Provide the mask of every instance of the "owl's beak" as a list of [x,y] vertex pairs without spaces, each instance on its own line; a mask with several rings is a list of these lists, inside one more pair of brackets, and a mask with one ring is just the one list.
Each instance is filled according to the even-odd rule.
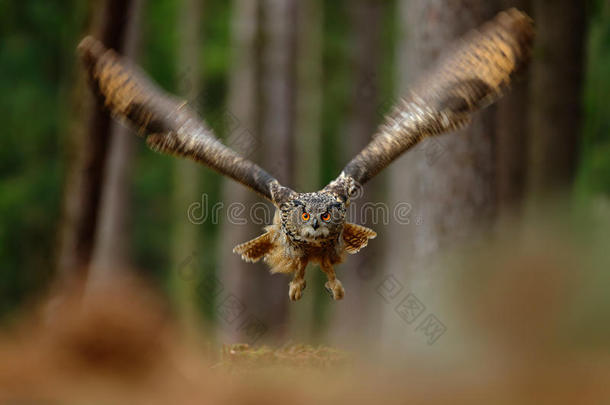
[[313,221],[312,228],[315,230],[317,230],[319,226],[319,224],[317,218],[314,218]]

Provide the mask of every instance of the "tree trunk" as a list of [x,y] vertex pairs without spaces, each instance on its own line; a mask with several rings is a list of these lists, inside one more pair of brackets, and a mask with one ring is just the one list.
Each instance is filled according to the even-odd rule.
[[[369,143],[380,120],[378,113],[381,102],[380,95],[380,68],[382,55],[381,32],[384,4],[375,0],[359,0],[350,5],[351,39],[353,45],[352,64],[354,74],[351,95],[352,104],[347,129],[343,160],[347,162]],[[371,341],[378,330],[376,324],[379,318],[374,313],[375,308],[373,298],[375,293],[368,281],[374,278],[380,264],[377,241],[373,241],[359,254],[348,257],[345,263],[340,266],[338,275],[347,291],[343,303],[335,304],[329,331],[334,340],[338,342],[349,342],[355,345]],[[370,227],[379,231],[383,225],[382,221],[377,221],[367,207],[376,201],[383,200],[380,194],[381,176],[367,185],[365,194],[353,202],[350,208],[350,221]]]
[[[74,156],[68,168],[68,178],[65,185],[62,220],[60,228],[57,264],[58,275],[62,282],[85,280],[92,255],[98,220],[104,170],[110,140],[111,118],[103,109],[101,102],[95,99],[90,91],[86,91],[85,100],[77,100],[75,116],[82,117],[82,124],[77,125],[73,131]],[[108,0],[104,2],[104,10],[94,22],[93,33],[108,47],[122,52],[125,44],[125,33],[130,21],[127,17],[132,6],[132,1]],[[81,71],[78,86],[83,86],[86,77]]]
[[[256,9],[252,2],[238,2],[234,8],[239,14],[235,16],[236,58],[233,64],[235,70],[232,78],[231,111],[240,121],[237,138],[242,141],[252,135],[251,128],[262,136],[256,137],[261,147],[255,152],[266,162],[263,166],[282,183],[291,185],[293,178],[293,142],[292,135],[294,130],[296,65],[296,0],[263,0]],[[224,225],[222,278],[227,282],[223,285],[228,295],[220,304],[218,313],[221,319],[227,313],[227,306],[231,307],[238,318],[232,322],[220,319],[223,335],[229,339],[252,343],[251,327],[234,327],[245,317],[244,323],[254,319],[265,331],[265,339],[278,338],[285,333],[287,316],[288,294],[288,279],[284,276],[270,274],[267,266],[262,263],[255,264],[243,263],[238,256],[231,253],[232,246],[262,234],[262,226],[271,223],[274,211],[271,205],[255,200],[249,190],[246,198],[242,190],[233,189],[234,185],[227,185],[225,200],[227,204],[246,202],[244,224],[228,223]],[[239,152],[246,153],[250,159],[255,157],[251,147]],[[252,21],[258,21],[258,33],[253,30]],[[233,147],[237,148],[229,138],[228,143]],[[249,51],[255,51],[255,55],[248,55]],[[248,60],[238,60],[246,55]]]
[[[397,295],[383,296],[390,288],[380,287],[381,298],[388,301],[384,308],[384,331],[387,335],[383,342],[393,351],[416,340],[415,324],[411,329],[396,313],[395,309],[408,292],[413,293],[433,314],[439,303],[440,293],[431,281],[440,274],[441,254],[463,243],[472,241],[477,235],[477,231],[490,225],[496,211],[494,164],[494,109],[490,108],[476,115],[468,127],[455,133],[427,139],[392,165],[390,172],[388,203],[391,209],[402,205],[410,208],[409,215],[399,221],[394,217],[382,238],[386,247],[388,277]],[[451,1],[431,0],[404,0],[399,2],[400,27],[405,27],[397,42],[399,59],[398,79],[400,94],[407,94],[408,84],[432,67],[440,54],[448,45],[467,31],[474,28],[494,15],[493,2],[478,0]]]
[[[259,320],[265,335],[270,325],[259,303],[264,301],[270,287],[263,282],[269,280],[268,268],[262,263],[246,263],[237,255],[231,252],[234,246],[261,234],[263,223],[255,223],[250,212],[255,205],[263,204],[250,190],[226,178],[223,182],[223,196],[224,212],[229,213],[231,205],[245,207],[238,217],[223,215],[220,247],[221,251],[218,294],[216,303],[218,320],[219,338],[223,343],[232,342],[241,342],[252,343],[260,338],[261,334],[249,335],[248,329],[240,326],[249,319]],[[235,117],[237,123],[227,136],[226,142],[229,146],[250,159],[255,160],[260,156],[261,147],[260,130],[261,87],[260,44],[260,9],[258,2],[249,0],[237,0],[233,7],[235,13],[232,19],[232,27],[233,59],[231,65],[228,109],[227,113]],[[231,307],[235,308],[234,312],[228,311]]]
[[[295,145],[298,152],[294,152],[295,168],[295,189],[299,191],[312,191],[320,188],[321,174],[321,150],[322,60],[322,47],[323,35],[322,18],[323,10],[318,1],[301,2],[297,27],[298,31],[297,82],[297,112],[295,118]],[[290,306],[290,330],[291,336],[296,336],[305,341],[309,341],[314,338],[316,331],[314,323],[315,299],[322,286],[316,283],[315,274],[319,269],[311,264],[306,271],[307,291],[297,305]]]
[[[259,39],[263,40],[259,55],[261,58],[257,78],[255,91],[256,113],[259,119],[257,129],[260,134],[261,146],[260,155],[266,169],[283,184],[291,185],[293,181],[293,134],[295,122],[295,104],[297,16],[297,2],[293,0],[263,0],[259,5]],[[241,276],[239,297],[243,299],[244,307],[258,316],[269,332],[265,338],[279,338],[285,333],[287,318],[288,302],[288,278],[280,275],[271,275],[264,264],[253,266],[249,264]],[[271,222],[274,208],[267,204],[266,223]],[[246,221],[257,222],[257,217],[248,209],[249,217]],[[258,231],[251,234],[247,238],[258,236],[262,223],[257,225]],[[237,239],[234,243],[244,242]]]
[[263,134],[264,156],[266,161],[273,162],[269,170],[274,174],[281,184],[292,184],[294,171],[293,162],[293,133],[295,125],[296,100],[295,93],[296,78],[297,6],[296,0],[263,0],[264,10],[264,28],[266,41],[263,50],[263,62],[264,66],[263,77],[264,111]]
[[[112,280],[113,276],[129,269],[131,265],[129,247],[131,243],[131,237],[129,215],[130,211],[131,167],[134,151],[134,137],[131,130],[113,120],[111,124],[109,149],[105,167],[101,199],[92,260],[88,282],[88,289],[95,288],[95,284],[102,283],[106,280]],[[143,0],[133,0],[128,19],[129,25],[125,34],[125,42],[123,54],[131,60],[136,60],[138,55],[140,32],[140,20]]]
[[[188,328],[194,326],[197,321],[196,287],[199,281],[200,270],[197,256],[201,253],[198,244],[198,235],[200,226],[190,221],[187,214],[189,207],[193,202],[202,201],[199,185],[201,166],[194,162],[184,159],[178,159],[174,161],[172,207],[173,216],[172,241],[171,246],[172,267],[170,283],[172,294],[180,316]],[[197,108],[201,106],[191,102],[197,99],[202,88],[200,79],[201,65],[200,55],[202,6],[203,0],[182,0],[180,7],[178,26],[180,30],[179,35],[178,69],[183,72],[178,83],[178,90],[181,97],[191,103],[191,108]]]
[[[526,186],[528,143],[529,138],[528,125],[529,113],[528,109],[529,101],[529,71],[524,73],[522,77],[517,77],[507,95],[498,102],[497,109],[496,146],[495,151],[496,157],[497,191],[498,213],[502,215],[518,213],[525,196]],[[515,7],[526,12],[530,13],[530,0],[504,0],[502,4],[503,8]]]
[[[281,184],[294,185],[294,138],[296,107],[296,68],[298,28],[298,0],[263,0],[264,28],[265,44],[263,50],[263,114],[262,132],[263,138],[263,158],[268,164],[270,172],[276,177]],[[283,334],[287,320],[288,303],[288,278],[276,275],[271,277],[268,273],[260,276],[262,284],[260,291],[265,291],[264,303],[260,308],[268,313],[271,328],[276,329],[279,337]]]
[[528,187],[531,192],[537,195],[558,190],[570,186],[574,178],[577,163],[579,134],[581,129],[581,110],[585,20],[585,8],[582,3],[568,0],[555,1],[545,0],[533,0],[533,16],[536,23],[536,41],[535,56],[531,69],[530,131],[531,135],[529,160]]

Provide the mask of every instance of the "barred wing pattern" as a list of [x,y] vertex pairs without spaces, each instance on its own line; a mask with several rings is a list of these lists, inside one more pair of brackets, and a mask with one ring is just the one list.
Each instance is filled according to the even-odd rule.
[[78,49],[88,73],[89,79],[94,89],[114,117],[129,124],[138,130],[139,134],[146,137],[146,143],[154,150],[165,153],[189,158],[205,165],[245,185],[264,197],[273,201],[273,190],[285,189],[272,176],[257,165],[241,156],[220,142],[192,110],[183,102],[168,95],[159,88],[139,69],[125,61],[113,51],[107,49],[98,41],[91,37],[85,37],[79,45]]
[[326,187],[336,192],[349,194],[351,189],[368,181],[403,153],[428,136],[440,134],[460,128],[468,122],[472,113],[496,100],[508,85],[512,76],[526,65],[529,59],[534,36],[533,23],[527,15],[515,9],[510,9],[499,14],[480,28],[467,34],[442,56],[438,65],[415,86],[407,97],[401,100],[385,120],[369,144],[347,164],[338,178]]

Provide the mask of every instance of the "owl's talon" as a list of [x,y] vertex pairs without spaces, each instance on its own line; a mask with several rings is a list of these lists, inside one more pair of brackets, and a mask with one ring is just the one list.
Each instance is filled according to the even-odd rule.
[[335,279],[333,282],[329,281],[326,282],[325,285],[326,290],[331,294],[334,300],[342,300],[345,294],[344,289],[341,282],[339,280]]
[[299,300],[302,296],[302,292],[305,288],[305,284],[304,280],[300,282],[296,281],[293,281],[289,283],[289,297],[291,301],[295,301]]

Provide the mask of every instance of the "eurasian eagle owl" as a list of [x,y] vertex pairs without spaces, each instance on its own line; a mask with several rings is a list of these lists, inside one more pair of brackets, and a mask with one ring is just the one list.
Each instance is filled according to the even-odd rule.
[[231,150],[214,137],[211,131],[184,102],[171,97],[157,87],[139,70],[91,37],[82,40],[79,49],[93,87],[113,116],[134,126],[152,149],[195,160],[243,184],[274,203],[276,210],[273,222],[263,235],[235,247],[234,251],[247,261],[254,262],[264,259],[274,273],[294,273],[289,286],[290,300],[299,300],[305,287],[304,272],[308,262],[318,263],[329,279],[326,286],[336,301],[344,296],[344,290],[334,271],[334,266],[342,262],[346,255],[358,252],[377,234],[371,229],[347,222],[346,212],[354,191],[386,167],[395,159],[426,137],[452,131],[466,124],[472,113],[496,100],[508,85],[512,76],[528,62],[533,38],[533,26],[529,17],[513,8],[500,14],[477,30],[470,32],[446,52],[435,69],[431,70],[393,109],[368,145],[348,163],[338,177],[320,191],[311,193],[298,193],[282,185],[262,168]]

